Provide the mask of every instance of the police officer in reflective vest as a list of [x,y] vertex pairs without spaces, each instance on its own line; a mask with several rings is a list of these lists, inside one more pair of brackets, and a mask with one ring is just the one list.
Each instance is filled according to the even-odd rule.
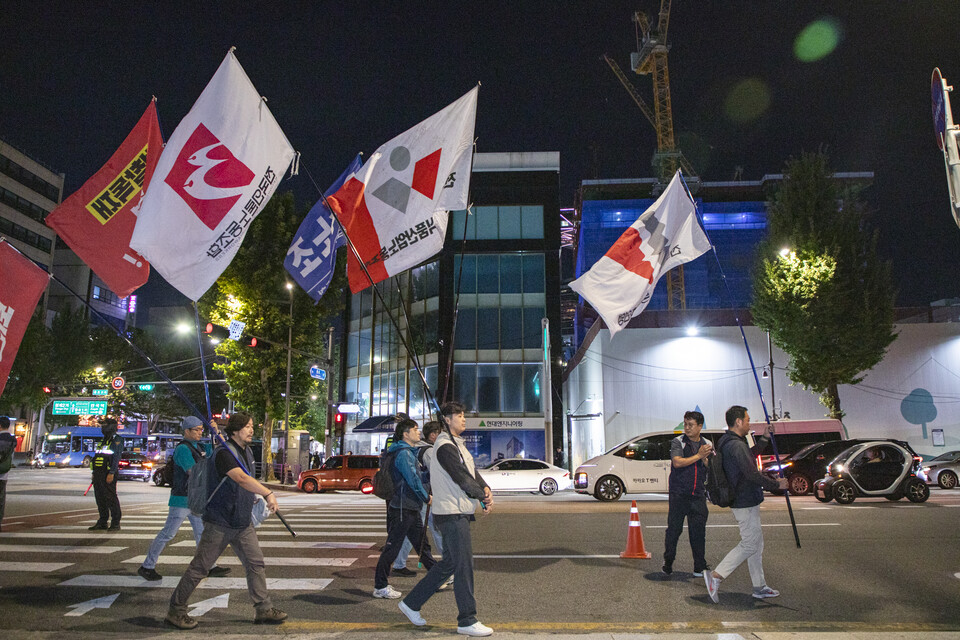
[[[99,423],[103,436],[92,462],[92,482],[99,514],[98,521],[88,529],[92,531],[103,530],[120,531],[121,510],[117,492],[117,471],[123,447],[123,440],[117,433],[118,424],[116,418],[106,418]],[[108,530],[108,518],[111,524]]]

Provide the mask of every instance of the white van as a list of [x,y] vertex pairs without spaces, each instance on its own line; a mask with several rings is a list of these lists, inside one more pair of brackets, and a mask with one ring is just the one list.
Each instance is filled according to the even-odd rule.
[[[673,439],[681,435],[683,431],[664,431],[640,435],[613,448],[604,454],[587,460],[576,469],[573,484],[574,490],[579,493],[592,495],[603,502],[616,500],[625,493],[668,493],[668,477],[671,469],[670,444]],[[726,430],[713,430],[705,429],[700,433],[715,445]],[[748,443],[753,446],[753,436],[748,434]]]

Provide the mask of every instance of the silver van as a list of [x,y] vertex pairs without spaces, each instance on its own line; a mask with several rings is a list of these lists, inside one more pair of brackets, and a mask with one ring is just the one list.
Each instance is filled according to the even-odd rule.
[[[671,469],[670,446],[672,439],[682,435],[682,431],[663,431],[640,435],[615,447],[601,455],[587,460],[576,469],[573,481],[573,488],[578,493],[593,495],[597,499],[603,501],[617,500],[625,493],[668,493],[668,477]],[[725,431],[704,429],[700,435],[716,444]],[[753,445],[752,435],[748,435],[748,444]]]

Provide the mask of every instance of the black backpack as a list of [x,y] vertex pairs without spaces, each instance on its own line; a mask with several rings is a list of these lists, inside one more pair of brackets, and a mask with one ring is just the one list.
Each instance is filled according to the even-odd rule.
[[391,500],[395,492],[395,488],[392,473],[393,462],[396,456],[396,452],[386,452],[381,455],[379,468],[373,478],[373,494],[387,501]]
[[[160,470],[160,474],[161,486],[172,486],[174,475],[174,454],[171,454],[164,465]],[[188,447],[195,463],[197,463],[205,457],[202,453],[198,452],[196,448],[189,444],[185,440],[181,440],[177,446],[182,444]]]
[[730,507],[734,501],[735,493],[734,488],[730,486],[723,465],[723,445],[729,439],[726,434],[718,441],[714,454],[709,461],[705,483],[705,489],[709,501],[717,507]]

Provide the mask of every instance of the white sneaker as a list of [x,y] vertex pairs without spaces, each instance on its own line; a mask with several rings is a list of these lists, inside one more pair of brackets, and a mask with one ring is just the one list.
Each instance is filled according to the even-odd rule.
[[458,634],[466,635],[476,637],[481,637],[488,636],[493,634],[493,629],[484,625],[478,621],[471,625],[466,627],[462,627],[458,626],[457,631]]
[[392,586],[388,585],[386,587],[379,589],[375,589],[373,592],[373,596],[377,598],[392,599],[396,599],[401,597],[401,592],[395,589]]
[[419,611],[415,611],[411,609],[401,600],[398,604],[399,609],[409,620],[413,624],[417,626],[422,626],[426,625],[426,621],[422,616]]
[[765,585],[762,589],[755,589],[752,595],[754,598],[761,599],[774,598],[779,596],[780,592]]
[[713,577],[713,570],[704,570],[703,576],[708,593],[709,596],[714,603],[719,603],[718,590],[720,580]]

